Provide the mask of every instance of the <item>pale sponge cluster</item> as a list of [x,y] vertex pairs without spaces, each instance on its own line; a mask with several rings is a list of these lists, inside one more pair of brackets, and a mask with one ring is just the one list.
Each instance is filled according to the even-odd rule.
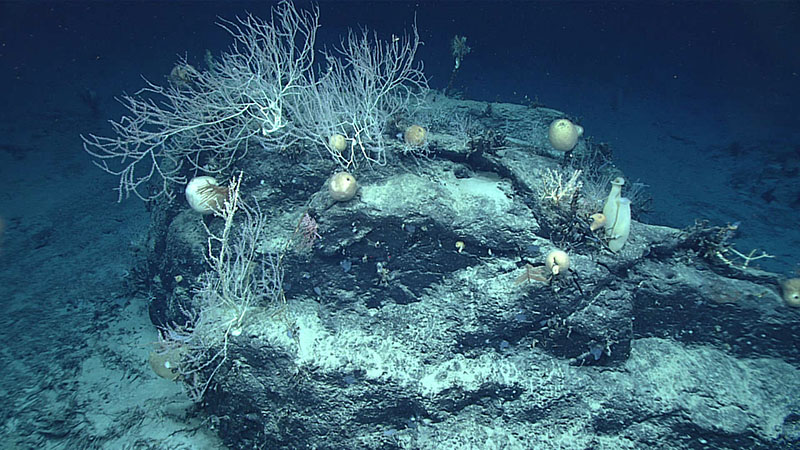
[[605,219],[605,227],[606,235],[609,239],[608,244],[610,250],[617,252],[621,249],[626,242],[630,234],[631,218],[631,201],[627,198],[621,197],[621,190],[626,181],[623,178],[619,177],[611,181],[612,186],[608,197],[604,205],[603,212]]

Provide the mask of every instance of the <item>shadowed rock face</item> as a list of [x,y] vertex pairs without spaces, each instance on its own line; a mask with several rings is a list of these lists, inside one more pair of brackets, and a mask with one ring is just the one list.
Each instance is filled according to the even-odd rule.
[[[285,155],[272,155],[268,162],[254,151],[239,163],[245,175],[242,196],[269,216],[263,252],[283,255],[285,303],[268,301],[252,305],[240,335],[228,338],[224,362],[206,367],[202,376],[214,376],[201,402],[231,448],[462,448],[494,444],[504,448],[540,448],[570,438],[563,448],[693,448],[700,437],[713,448],[774,448],[795,439],[800,410],[793,393],[800,389],[797,312],[784,306],[776,289],[777,276],[744,265],[727,253],[732,229],[701,224],[682,231],[634,221],[629,240],[616,255],[605,248],[602,238],[589,230],[591,209],[581,190],[557,206],[541,195],[545,175],[558,171],[603,172],[607,148],[582,140],[567,156],[548,147],[547,126],[562,113],[548,109],[441,99],[443,114],[465,114],[480,123],[478,130],[466,138],[448,129],[430,128],[428,160],[397,156],[388,166],[357,173],[361,189],[354,200],[334,204],[324,187],[333,165],[314,157],[299,163]],[[206,236],[199,217],[174,205],[156,208],[149,270],[157,279],[150,317],[158,325],[185,320],[181,312],[197,306],[190,288],[208,267],[204,261]],[[548,280],[516,283],[526,266],[541,267],[546,254],[557,247],[570,254],[570,271]],[[309,251],[288,245],[304,212],[316,218],[321,237]],[[219,218],[206,222],[213,233],[221,228]],[[180,274],[188,287],[172,281]]]

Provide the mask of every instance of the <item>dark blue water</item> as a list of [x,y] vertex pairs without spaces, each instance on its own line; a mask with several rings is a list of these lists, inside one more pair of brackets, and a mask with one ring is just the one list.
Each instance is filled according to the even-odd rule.
[[[800,114],[795,104],[798,96],[800,20],[797,3],[601,2],[321,2],[318,42],[333,46],[348,27],[369,27],[385,38],[405,32],[416,19],[423,45],[419,53],[433,89],[447,86],[454,65],[449,43],[454,35],[466,36],[472,51],[465,58],[452,87],[460,97],[477,100],[543,104],[579,118],[589,136],[612,145],[617,165],[631,178],[650,185],[655,201],[651,221],[681,228],[701,215],[717,222],[743,222],[742,232],[750,247],[765,247],[775,252],[800,243],[789,224],[796,221],[800,192],[785,185],[794,182]],[[231,44],[226,32],[214,22],[248,13],[267,16],[269,2],[22,2],[2,4],[3,114],[13,116],[33,111],[86,113],[86,128],[102,132],[102,121],[123,113],[113,97],[123,92],[133,93],[143,85],[142,76],[160,83],[180,54],[199,66],[207,49],[216,55]],[[790,270],[798,253],[783,252],[781,270]],[[88,89],[93,97],[91,106],[80,96]],[[777,165],[780,173],[764,173],[764,168]],[[766,210],[777,205],[781,219]],[[74,151],[66,146],[43,151]],[[754,181],[764,177],[767,185]],[[736,185],[732,179],[747,180]]]

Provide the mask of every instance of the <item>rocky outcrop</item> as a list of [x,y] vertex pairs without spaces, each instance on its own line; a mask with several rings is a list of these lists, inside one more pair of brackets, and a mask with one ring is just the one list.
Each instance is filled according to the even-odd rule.
[[[356,172],[361,187],[356,199],[339,204],[331,201],[323,184],[333,170],[326,162],[252,153],[241,164],[245,201],[257,203],[270,220],[264,251],[283,254],[285,300],[253,307],[241,334],[228,339],[227,358],[217,372],[201,403],[231,448],[788,448],[800,438],[800,373],[797,369],[798,311],[784,306],[776,289],[777,277],[720,257],[726,253],[734,227],[698,224],[683,231],[634,221],[630,238],[619,253],[610,252],[592,231],[579,199],[555,209],[540,195],[543,178],[559,170],[607,171],[613,166],[596,164],[610,156],[607,147],[584,140],[569,155],[550,150],[546,141],[548,124],[561,114],[544,108],[463,102],[440,105],[452,117],[464,117],[481,124],[465,136],[431,127],[428,158],[396,157],[389,166]],[[204,270],[205,230],[188,208],[155,222],[153,234],[162,237],[150,258],[151,278],[159,281],[150,316],[159,325],[182,320],[180,310],[192,308],[192,285]],[[546,254],[557,247],[569,252],[571,271],[549,280],[521,279],[525,271],[542,265]],[[321,237],[310,250],[287,246],[305,212],[317,221]],[[220,227],[219,219],[209,218],[210,230]]]

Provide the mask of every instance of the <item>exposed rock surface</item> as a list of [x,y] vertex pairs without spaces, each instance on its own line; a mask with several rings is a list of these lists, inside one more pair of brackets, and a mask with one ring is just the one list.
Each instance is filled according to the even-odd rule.
[[[332,203],[323,184],[334,168],[320,159],[253,152],[239,166],[246,176],[242,188],[246,202],[257,203],[270,220],[263,252],[283,253],[305,211],[317,221],[321,238],[307,251],[292,246],[283,255],[285,304],[261,304],[249,311],[242,334],[228,340],[228,354],[202,401],[229,447],[238,448],[572,448],[576,449],[789,448],[800,440],[799,312],[782,304],[774,275],[723,261],[733,229],[702,224],[683,231],[634,221],[630,239],[616,255],[588,230],[588,217],[555,215],[538,193],[547,171],[610,155],[606,146],[584,139],[570,155],[552,151],[546,141],[549,122],[563,114],[545,108],[440,100],[442,112],[476,123],[467,134],[431,124],[429,157],[396,156],[388,166],[355,172],[361,187],[354,201]],[[193,284],[205,270],[206,233],[201,220],[178,200],[155,208],[148,269],[156,295],[150,314],[157,325],[183,321],[180,309],[192,309]],[[546,254],[557,247],[569,251],[571,270],[549,281],[519,281],[525,271],[542,265]],[[219,218],[206,219],[212,232],[221,226]]]

